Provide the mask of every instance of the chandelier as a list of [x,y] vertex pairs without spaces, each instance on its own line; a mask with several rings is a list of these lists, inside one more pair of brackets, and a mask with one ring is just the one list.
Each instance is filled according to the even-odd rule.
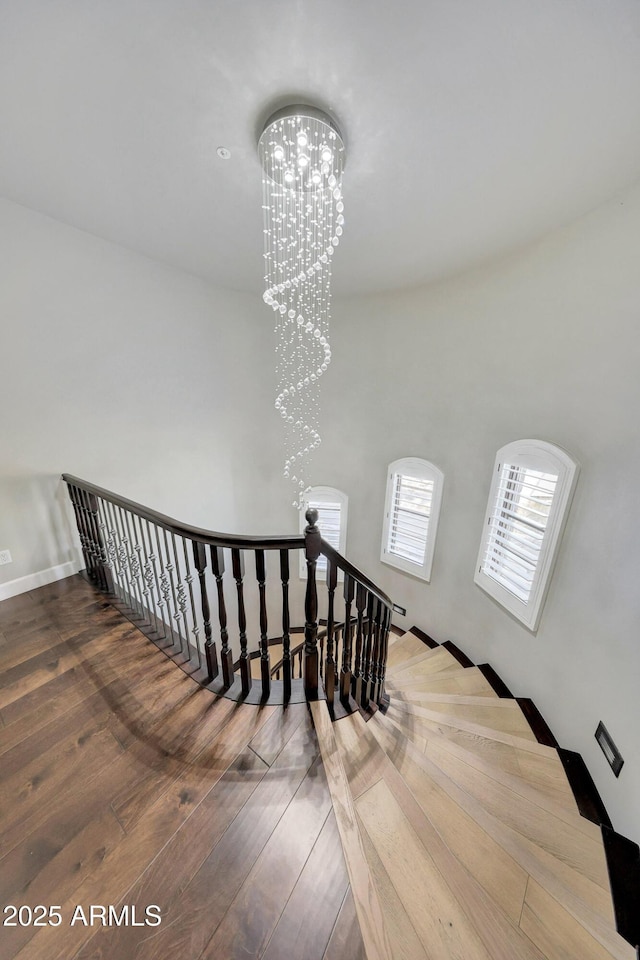
[[283,421],[285,433],[284,477],[293,483],[295,490],[293,506],[300,509],[309,486],[307,479],[310,458],[321,442],[318,426],[320,382],[332,359],[329,338],[331,269],[333,256],[342,236],[344,220],[341,180],[345,159],[345,146],[335,122],[321,110],[310,106],[294,105],[277,111],[266,122],[258,144],[263,173],[264,248],[266,289],[262,298],[275,314],[277,391],[275,407]]

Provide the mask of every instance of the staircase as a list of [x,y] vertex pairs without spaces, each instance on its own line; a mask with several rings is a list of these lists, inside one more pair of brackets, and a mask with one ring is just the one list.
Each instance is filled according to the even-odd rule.
[[[315,509],[308,511],[304,536],[247,537],[194,528],[65,473],[89,580],[192,679],[215,695],[263,708],[308,701],[319,741],[367,959],[371,960],[640,960],[640,862],[638,846],[615,833],[580,755],[561,749],[531,700],[514,698],[489,665],[475,666],[451,641],[440,645],[416,628],[398,637],[391,628],[392,601],[371,580],[321,538]],[[306,566],[304,596],[294,576],[301,550]],[[315,569],[320,555],[326,558],[326,580],[319,583]]]
[[620,877],[610,843],[607,850],[602,836],[618,836],[582,815],[565,770],[570,766],[530,701],[515,701],[489,668],[474,667],[453,645],[439,646],[418,631],[393,637],[389,647],[386,688],[392,702],[384,714],[378,710],[366,722],[363,713],[355,713],[331,725],[324,703],[311,704],[368,959],[452,960],[637,960],[635,931],[624,928],[635,906],[612,905],[611,886],[637,887],[637,868]]

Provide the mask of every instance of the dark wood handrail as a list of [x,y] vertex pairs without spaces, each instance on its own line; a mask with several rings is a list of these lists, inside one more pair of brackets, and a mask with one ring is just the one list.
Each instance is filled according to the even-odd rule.
[[321,542],[321,554],[334,562],[338,568],[351,577],[358,583],[365,587],[371,594],[391,609],[394,606],[392,600],[364,574],[326,541],[323,539]]
[[62,480],[132,512],[174,534],[209,545],[242,549],[303,549],[305,545],[304,536],[283,535],[249,536],[221,533],[183,523],[115,493],[69,474],[62,474]]

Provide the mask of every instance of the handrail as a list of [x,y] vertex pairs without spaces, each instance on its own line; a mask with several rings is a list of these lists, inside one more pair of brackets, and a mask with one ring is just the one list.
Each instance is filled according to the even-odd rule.
[[[250,660],[260,656],[261,701],[273,696],[268,629],[276,617],[283,641],[281,700],[290,701],[293,688],[291,637],[304,617],[303,688],[308,701],[325,695],[331,711],[336,693],[347,706],[352,697],[360,707],[388,702],[384,687],[392,601],[381,589],[321,537],[316,509],[307,509],[304,536],[249,536],[220,533],[184,523],[66,472],[61,478],[66,482],[75,516],[88,578],[102,591],[113,596],[127,616],[196,679],[235,699],[254,697]],[[303,601],[296,576],[291,583],[292,551],[304,550],[307,575]],[[326,583],[316,581],[317,560],[326,556]],[[344,572],[343,609],[337,592],[338,570]],[[273,589],[273,562],[279,563],[279,589]],[[292,627],[291,606],[299,610]],[[228,593],[235,593],[235,602],[229,603]],[[327,630],[318,630],[320,618]],[[245,569],[246,557],[254,562]],[[219,635],[220,654],[214,634]]]
[[71,484],[126,510],[130,511],[178,536],[185,536],[189,539],[198,541],[207,545],[244,549],[289,549],[304,548],[305,542],[303,535],[282,535],[250,536],[221,533],[183,523],[136,502],[116,494],[106,489],[68,474],[64,473],[61,478],[66,483]]
[[379,600],[390,607],[393,607],[393,601],[378,587],[371,580],[327,542],[323,539],[321,542],[321,553],[329,559],[333,560],[339,569],[367,588],[367,590]]

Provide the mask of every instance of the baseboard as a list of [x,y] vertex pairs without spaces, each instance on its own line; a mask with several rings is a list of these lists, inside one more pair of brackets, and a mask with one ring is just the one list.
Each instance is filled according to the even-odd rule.
[[78,563],[74,561],[70,561],[46,569],[0,584],[0,602],[7,599],[76,574],[80,568]]

